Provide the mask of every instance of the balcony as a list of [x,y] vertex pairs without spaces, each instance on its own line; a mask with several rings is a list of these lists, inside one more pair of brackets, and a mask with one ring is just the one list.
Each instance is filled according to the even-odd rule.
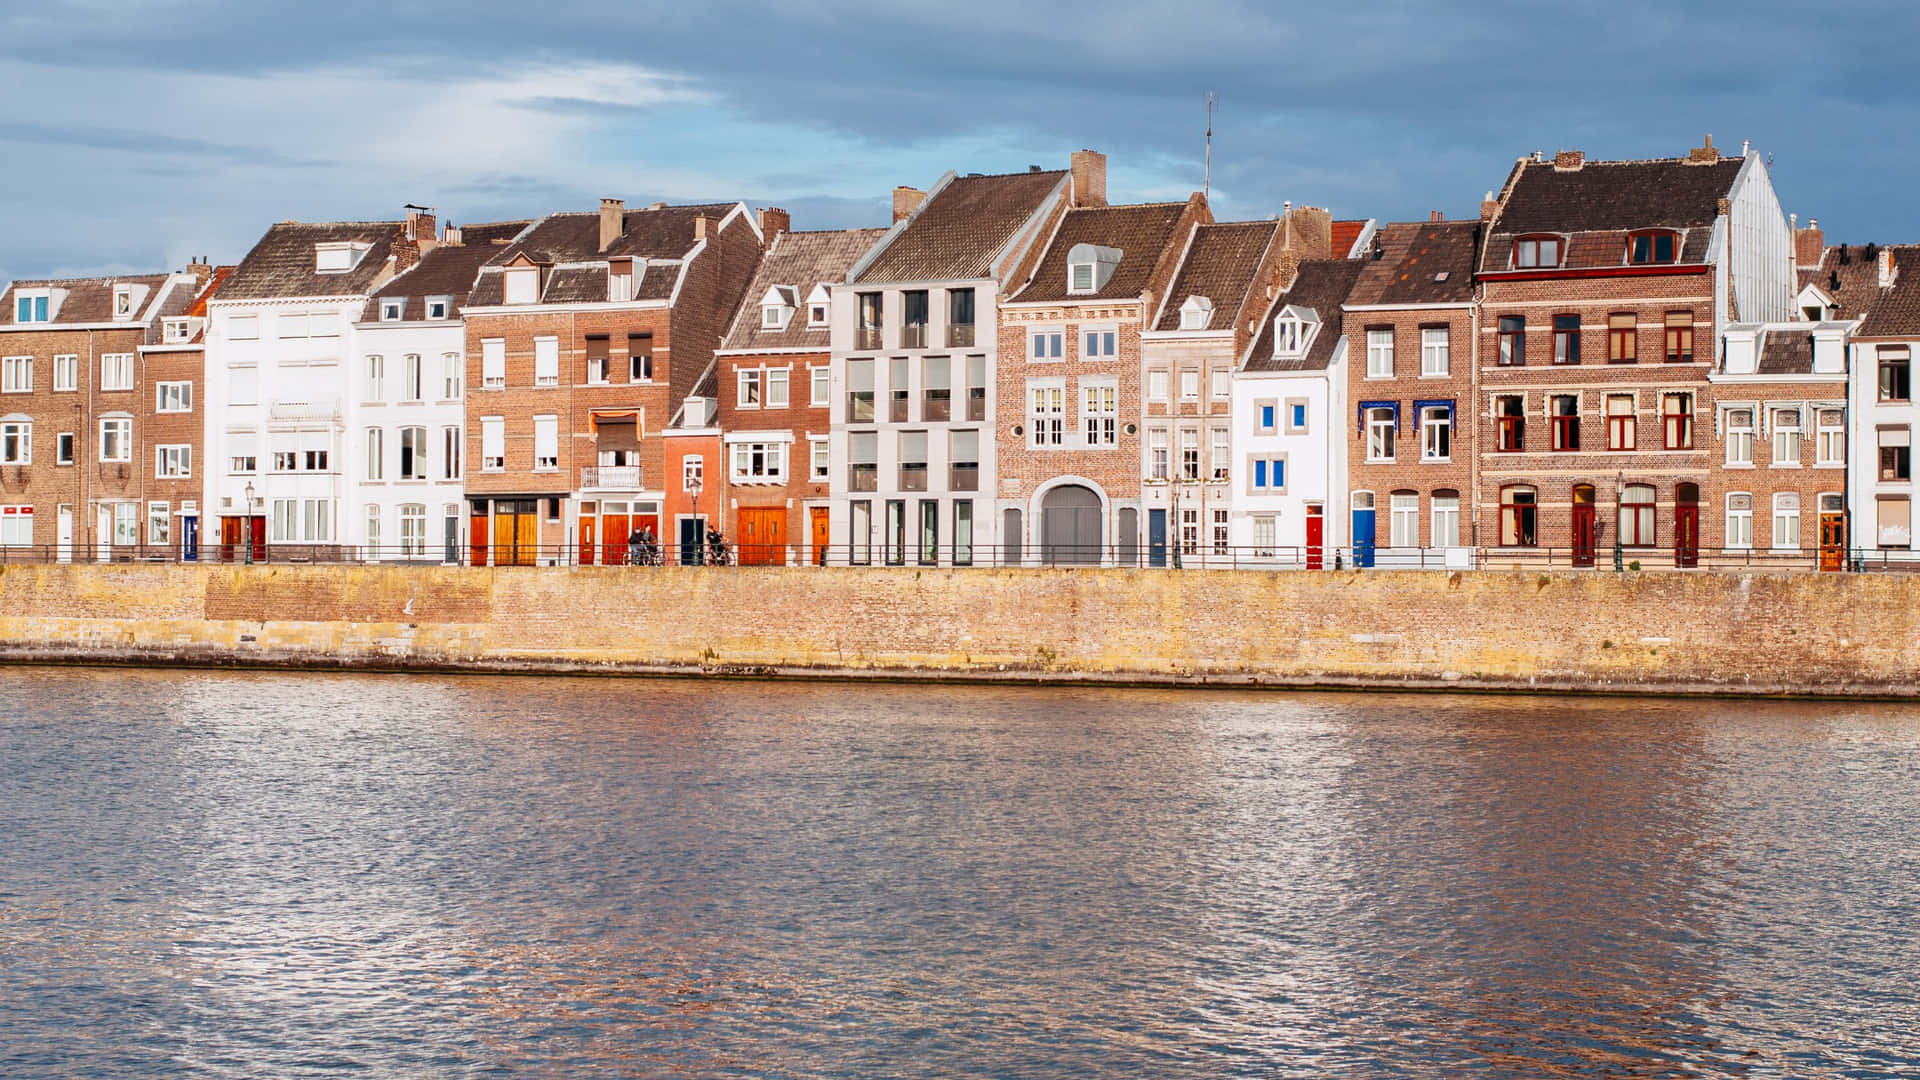
[[857,328],[855,334],[855,348],[862,350],[876,350],[882,348],[882,329],[878,326],[863,326]]
[[580,471],[580,489],[585,490],[599,489],[623,491],[637,491],[642,489],[642,468],[637,465],[623,466],[582,467]]
[[972,323],[958,324],[949,324],[948,331],[948,346],[957,348],[966,347],[972,347],[975,343],[975,328]]
[[928,338],[928,326],[924,323],[907,323],[902,326],[901,348],[916,349],[926,347]]

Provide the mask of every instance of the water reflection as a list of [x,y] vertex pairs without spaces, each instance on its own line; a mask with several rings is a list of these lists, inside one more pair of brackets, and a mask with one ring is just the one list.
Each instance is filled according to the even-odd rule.
[[1920,878],[1920,724],[1901,709],[1553,699],[1159,694],[653,682],[13,670],[0,683],[0,1075],[298,1076],[352,1070],[388,1075],[1135,1076],[1471,1074],[1489,1076],[1910,1075],[1920,1068],[1911,882]]

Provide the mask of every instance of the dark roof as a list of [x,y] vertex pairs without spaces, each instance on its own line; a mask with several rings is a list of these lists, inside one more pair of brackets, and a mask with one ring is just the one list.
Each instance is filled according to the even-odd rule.
[[1774,329],[1765,331],[1759,352],[1757,373],[1761,375],[1784,375],[1807,374],[1812,372],[1813,354],[1812,329],[1808,328]]
[[1275,221],[1204,224],[1197,228],[1163,304],[1157,330],[1179,330],[1181,306],[1193,295],[1206,296],[1215,306],[1215,330],[1228,328],[1247,294],[1280,224]]
[[[1146,288],[1150,275],[1170,241],[1185,239],[1173,232],[1188,204],[1180,202],[1080,208],[1067,211],[1027,285],[1009,299],[1018,302],[1138,298]],[[1123,254],[1109,281],[1096,293],[1068,293],[1068,262],[1072,248],[1083,243],[1118,249]]]
[[467,224],[459,227],[462,244],[475,245],[511,242],[533,223],[529,218],[524,220]]
[[1728,196],[1745,159],[1731,156],[1709,164],[1694,164],[1685,159],[1626,161],[1588,161],[1574,169],[1558,169],[1552,161],[1521,160],[1510,180],[1507,196],[1492,226],[1484,270],[1509,270],[1513,237],[1534,233],[1571,234],[1564,264],[1568,268],[1622,265],[1629,231],[1661,227],[1685,233],[1679,263],[1702,263],[1706,258],[1711,226],[1717,217],[1719,199]]
[[[46,288],[62,294],[57,304],[50,307],[50,321],[42,325],[53,326],[113,322],[113,294],[115,285],[130,284],[138,288],[133,302],[136,318],[122,321],[130,326],[138,325],[150,315],[176,314],[177,311],[148,311],[169,278],[166,274],[90,278],[25,280],[13,282],[0,299],[0,325],[12,325],[17,311],[13,296],[17,290]],[[184,309],[187,300],[174,298],[169,300],[177,309]]]
[[[245,256],[222,289],[222,299],[261,299],[314,296],[341,296],[367,292],[388,268],[388,260],[405,229],[404,222],[352,222],[318,223],[284,222],[273,225]],[[353,269],[343,273],[319,273],[316,268],[316,245],[324,243],[365,243],[371,246]]]
[[[1890,245],[1876,249],[1876,258],[1867,258],[1865,246],[1846,246],[1847,264],[1840,264],[1840,247],[1828,247],[1824,253],[1819,269],[1802,277],[1832,295],[1832,280],[1838,276],[1837,315],[1842,319],[1865,318],[1856,333],[1860,336],[1920,336],[1920,245]],[[1891,287],[1882,290],[1878,285],[1877,253],[1892,250],[1897,274]]]
[[[1341,308],[1366,265],[1365,260],[1340,259],[1303,260],[1291,286],[1268,306],[1261,319],[1260,331],[1249,351],[1242,370],[1256,372],[1322,371],[1328,367],[1342,333]],[[1321,321],[1306,351],[1298,356],[1278,357],[1274,355],[1274,317],[1287,305],[1312,309]]]
[[[851,267],[886,233],[885,229],[871,228],[828,231],[786,232],[779,234],[766,252],[723,341],[722,348],[732,349],[817,347],[824,352],[830,346],[828,328],[809,329],[806,302],[816,285],[841,282]],[[784,330],[762,329],[759,302],[776,285],[792,289],[797,310]]]
[[1477,221],[1390,223],[1376,233],[1382,257],[1377,260],[1368,255],[1358,260],[1364,267],[1346,302],[1355,305],[1397,305],[1458,303],[1472,300],[1475,247],[1479,225]]
[[685,205],[659,205],[624,211],[622,233],[604,253],[599,246],[600,215],[598,211],[555,213],[542,218],[505,248],[497,250],[494,265],[503,265],[522,253],[541,263],[603,261],[609,257],[681,258],[695,245],[695,218],[708,218],[710,230],[739,205],[735,202]]
[[[501,247],[485,237],[503,233],[509,238],[529,223],[519,222],[483,227],[479,231],[483,239],[475,240],[471,231],[462,229],[462,244],[442,244],[428,252],[420,261],[379,288],[368,302],[363,318],[369,321],[379,319],[379,298],[404,297],[406,302],[402,318],[407,321],[420,321],[426,318],[426,298],[444,296],[452,300],[449,318],[456,317],[474,286],[480,267],[497,255]],[[509,224],[519,226],[507,232]]]
[[1332,222],[1331,229],[1330,256],[1336,258],[1347,257],[1367,224],[1367,220],[1340,220]]
[[1015,236],[1019,229],[1064,182],[1067,172],[1057,170],[954,178],[928,197],[897,235],[857,278],[860,283],[875,283],[982,278],[991,274],[993,260]]

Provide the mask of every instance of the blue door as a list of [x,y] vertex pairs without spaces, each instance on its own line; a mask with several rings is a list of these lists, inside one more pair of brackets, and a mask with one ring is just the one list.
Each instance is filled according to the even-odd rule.
[[705,539],[704,518],[682,518],[679,523],[679,561],[681,565],[700,565],[704,560]]
[[1149,509],[1149,565],[1153,567],[1165,567],[1167,560],[1167,511],[1163,509]]
[[198,545],[198,516],[184,516],[181,521],[182,561],[197,561]]
[[1375,544],[1374,540],[1375,522],[1375,510],[1370,506],[1364,509],[1355,508],[1352,512],[1352,533],[1353,565],[1357,568],[1365,568],[1374,566]]

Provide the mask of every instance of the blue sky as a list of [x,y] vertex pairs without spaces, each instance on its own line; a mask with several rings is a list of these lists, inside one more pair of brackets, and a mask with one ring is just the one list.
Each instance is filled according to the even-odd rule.
[[883,223],[894,184],[929,185],[946,169],[987,172],[1061,166],[1078,146],[1107,151],[1113,200],[1180,198],[1201,185],[1206,92],[1218,92],[1212,195],[1221,219],[1267,216],[1285,200],[1329,207],[1339,217],[1471,216],[1521,154],[1576,146],[1596,158],[1678,156],[1709,132],[1731,153],[1747,140],[1771,156],[1782,203],[1844,242],[1920,240],[1920,146],[1913,141],[1920,74],[1907,58],[1920,21],[1911,4],[1739,4],[1354,3],[1297,7],[1207,0],[1052,7],[1000,0],[661,4],[365,2],[284,5],[242,0],[41,0],[0,13],[0,203],[11,226],[0,246],[0,278],[164,270],[200,254],[232,262],[275,220],[394,218],[406,202],[430,204],[458,223],[595,207],[599,196],[786,205],[799,229]]

